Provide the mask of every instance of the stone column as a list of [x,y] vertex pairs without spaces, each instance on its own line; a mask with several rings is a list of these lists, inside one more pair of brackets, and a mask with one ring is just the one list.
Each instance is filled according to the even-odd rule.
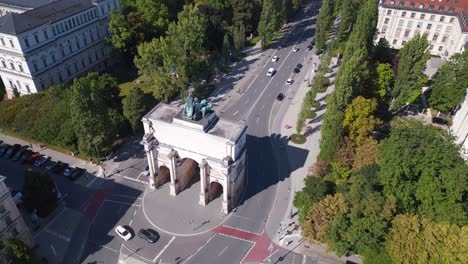
[[205,159],[203,159],[200,165],[200,176],[201,188],[200,195],[199,204],[205,206],[207,203],[208,196],[207,193],[207,188],[208,190],[207,183],[207,163]]
[[176,153],[173,149],[168,155],[168,157],[170,160],[169,168],[170,172],[170,180],[171,178],[170,187],[170,195],[175,196],[176,196],[178,192],[178,187],[177,189],[178,184],[177,179],[177,167],[175,157],[176,157]]
[[149,172],[150,173],[149,178],[149,186],[151,189],[155,189],[155,181],[154,179],[155,175],[153,159],[152,150],[152,146],[151,149],[146,149],[146,145],[145,147],[145,151],[147,156]]
[[223,195],[222,208],[222,212],[226,214],[230,213],[229,212],[229,198],[228,200],[230,193],[229,195],[230,189],[229,179],[228,175],[226,175],[225,184],[223,187]]

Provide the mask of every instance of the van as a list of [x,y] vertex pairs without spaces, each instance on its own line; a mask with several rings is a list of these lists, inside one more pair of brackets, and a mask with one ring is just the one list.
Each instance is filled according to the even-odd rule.
[[269,68],[268,73],[267,71],[267,76],[270,77],[274,75],[275,71],[275,69],[273,68]]

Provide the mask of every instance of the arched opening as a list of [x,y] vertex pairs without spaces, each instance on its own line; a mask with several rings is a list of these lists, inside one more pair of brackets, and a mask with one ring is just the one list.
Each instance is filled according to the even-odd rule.
[[210,202],[218,198],[222,195],[223,191],[223,187],[220,183],[216,182],[211,182],[209,187],[208,200]]
[[198,163],[192,159],[188,158],[185,158],[180,161],[179,170],[180,175],[179,179],[179,187],[180,191],[182,191],[191,187],[192,185],[200,180],[200,169]]
[[159,174],[155,180],[156,184],[157,187],[161,186],[168,182],[170,182],[170,169],[165,166],[160,166],[159,170]]

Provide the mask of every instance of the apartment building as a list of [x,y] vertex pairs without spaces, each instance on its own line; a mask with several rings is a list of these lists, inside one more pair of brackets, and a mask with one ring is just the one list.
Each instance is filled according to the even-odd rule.
[[468,0],[380,0],[378,24],[378,32],[377,41],[381,38],[385,38],[389,43],[392,48],[399,49],[405,45],[405,43],[418,34],[427,34],[430,45],[429,51],[433,54],[445,58],[468,49]]
[[0,16],[11,12],[18,13],[22,13],[27,11],[41,6],[50,3],[55,0],[1,0],[0,3]]
[[[16,205],[11,196],[10,191],[4,182],[6,177],[0,175],[0,240],[6,238],[13,237],[17,238],[21,240],[30,247],[33,247],[34,243],[30,229],[26,225]],[[7,260],[3,250],[3,246],[0,242],[0,263],[9,263]]]
[[455,143],[461,145],[461,154],[464,159],[468,162],[468,87],[467,92],[464,102],[461,104],[459,109],[456,113],[453,118],[453,123],[450,129],[451,134],[455,137]]
[[54,0],[49,3],[19,14],[10,12],[0,17],[0,75],[5,85],[8,97],[12,97],[16,93],[21,95],[40,92],[55,84],[65,83],[85,74],[90,71],[100,71],[108,66],[111,51],[111,47],[105,44],[105,39],[110,33],[108,29],[108,22],[111,11],[120,9],[120,4],[118,0]]

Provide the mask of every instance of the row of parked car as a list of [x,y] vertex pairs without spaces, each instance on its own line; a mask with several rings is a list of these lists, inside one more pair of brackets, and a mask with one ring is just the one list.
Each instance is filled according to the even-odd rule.
[[76,167],[70,166],[66,163],[59,161],[52,161],[49,157],[39,153],[33,151],[26,145],[22,146],[19,144],[9,145],[0,140],[0,157],[1,157],[22,163],[32,164],[37,167],[44,167],[48,171],[59,174],[62,174],[69,179],[73,181],[79,178],[85,171],[84,169]]

